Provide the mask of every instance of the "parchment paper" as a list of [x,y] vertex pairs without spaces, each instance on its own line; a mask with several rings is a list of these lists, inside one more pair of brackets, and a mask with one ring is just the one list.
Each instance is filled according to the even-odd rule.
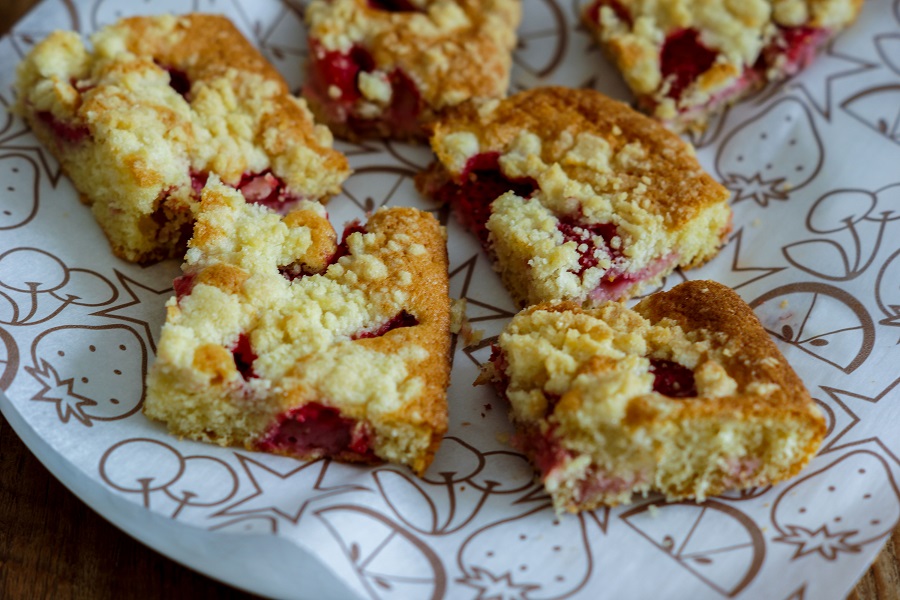
[[[62,480],[102,514],[152,546],[213,576],[264,594],[282,597],[545,599],[574,597],[843,598],[900,520],[900,242],[900,1],[868,0],[858,23],[835,41],[804,74],[740,102],[694,140],[703,165],[734,191],[735,231],[720,255],[703,269],[670,275],[666,288],[689,278],[712,278],[734,287],[755,309],[828,417],[829,433],[820,455],[795,481],[693,503],[667,505],[651,497],[632,506],[556,518],[525,460],[509,448],[506,409],[490,389],[471,387],[489,344],[515,310],[476,242],[451,217],[416,194],[411,177],[431,160],[426,149],[387,143],[340,144],[357,171],[328,209],[336,226],[382,204],[411,205],[437,212],[449,229],[452,295],[467,298],[469,319],[487,338],[478,348],[455,348],[449,434],[425,480],[395,466],[364,468],[320,461],[311,463],[179,440],[140,415],[144,375],[152,361],[172,278],[179,272],[175,260],[144,269],[115,259],[95,222],[54,160],[17,117],[0,115],[0,386],[2,411],[30,447]],[[305,46],[301,3],[247,0],[135,3],[111,0],[46,0],[0,42],[0,103],[11,105],[15,65],[34,43],[56,27],[90,32],[127,14],[190,10],[225,12],[297,88]],[[578,0],[526,0],[513,80],[516,90],[548,83],[592,87],[626,100],[625,88],[577,21]]]

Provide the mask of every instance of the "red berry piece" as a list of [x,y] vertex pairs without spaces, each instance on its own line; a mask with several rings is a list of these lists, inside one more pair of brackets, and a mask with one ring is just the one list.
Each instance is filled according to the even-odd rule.
[[90,132],[86,125],[76,125],[57,119],[50,111],[42,111],[37,113],[37,118],[51,129],[55,137],[65,142],[74,144],[79,143],[90,136]]
[[650,358],[651,370],[654,374],[654,381],[653,390],[663,395],[674,398],[696,397],[698,393],[696,387],[693,371],[673,361]]
[[[575,274],[581,275],[584,271],[597,265],[599,261],[598,250],[602,247],[613,260],[621,255],[620,251],[611,247],[610,241],[618,235],[616,226],[610,223],[600,224],[582,224],[573,219],[567,218],[561,218],[557,227],[564,237],[566,242],[573,241],[580,247],[584,243],[587,247],[585,251],[580,250],[579,267]],[[602,239],[601,243],[597,238]]]
[[491,214],[490,205],[498,197],[511,190],[519,196],[528,197],[538,188],[537,182],[531,178],[509,179],[501,171],[499,165],[499,153],[493,152],[475,155],[469,159],[460,177],[460,183],[450,182],[438,189],[434,196],[437,201],[451,205],[462,224],[479,237],[483,244],[487,244],[488,233],[485,225]]
[[670,35],[665,41],[661,53],[661,71],[663,79],[671,81],[668,96],[675,99],[679,99],[684,90],[690,86],[700,75],[710,69],[718,56],[716,52],[704,46],[699,39],[699,33],[693,29],[684,29]]
[[361,332],[352,337],[354,340],[380,337],[395,329],[415,326],[419,324],[418,318],[404,310],[403,310],[378,328],[374,330]]
[[175,292],[177,302],[179,302],[186,296],[190,295],[191,292],[194,285],[195,275],[191,273],[187,273],[174,279],[173,284],[173,288]]
[[586,18],[593,23],[599,25],[600,23],[600,12],[603,6],[607,6],[612,9],[620,21],[621,20],[631,26],[632,22],[631,16],[627,9],[622,4],[616,0],[598,0],[586,10]]
[[344,456],[350,455],[370,460],[378,460],[371,449],[371,433],[365,425],[349,418],[343,417],[337,409],[314,402],[310,402],[281,416],[277,425],[258,444],[259,449],[265,451],[287,451],[300,455],[307,455],[311,453],[321,453],[328,456]]
[[235,364],[237,369],[245,381],[258,377],[253,368],[253,362],[258,358],[252,348],[249,337],[246,333],[241,333],[236,343],[231,349]]

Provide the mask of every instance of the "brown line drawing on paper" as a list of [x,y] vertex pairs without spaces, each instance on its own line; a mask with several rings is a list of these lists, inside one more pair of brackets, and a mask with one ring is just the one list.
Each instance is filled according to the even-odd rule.
[[732,502],[743,501],[759,498],[765,495],[773,486],[764,486],[762,487],[753,487],[730,491],[720,494],[719,497]]
[[[900,212],[896,212],[889,207],[891,195],[900,196],[900,184],[893,184],[872,192],[860,189],[839,189],[830,191],[815,201],[806,218],[806,228],[812,232],[844,239],[840,241],[823,237],[797,241],[783,247],[783,254],[790,264],[805,272],[829,281],[849,281],[864,273],[872,264],[881,246],[889,222],[900,220]],[[836,270],[825,273],[819,265],[824,264]],[[879,195],[884,199],[879,208]]]
[[[125,493],[137,493],[141,495],[143,506],[149,509],[151,493],[162,490],[176,481],[184,471],[184,459],[178,451],[168,444],[147,438],[133,438],[120,441],[106,450],[99,461],[98,470],[103,481],[112,488]],[[144,471],[135,477],[131,470],[135,464],[140,464]]]
[[[8,124],[0,134],[0,149],[17,153],[31,153],[36,155],[50,185],[55,189],[63,174],[60,164],[31,133],[27,125],[14,115],[10,114]],[[13,125],[19,125],[18,129],[11,131]],[[8,105],[5,100],[1,103],[8,109]]]
[[884,34],[876,35],[873,40],[876,50],[884,65],[898,75],[900,75],[900,34]]
[[685,569],[724,596],[734,597],[741,593],[756,577],[763,563],[766,549],[765,540],[756,523],[739,510],[715,500],[707,500],[701,505],[687,502],[665,505],[658,510],[671,513],[673,508],[695,514],[692,520],[679,519],[677,524],[681,531],[670,530],[676,523],[670,514],[670,519],[654,518],[650,513],[652,502],[633,508],[620,515],[621,519],[642,537],[676,561]]
[[[860,301],[842,289],[828,284],[807,282],[784,285],[765,293],[749,303],[768,332],[780,340],[848,374],[856,370],[866,359],[874,348],[875,336],[874,322]],[[834,329],[834,323],[851,324]]]
[[315,516],[320,519],[338,543],[371,598],[389,597],[393,593],[399,596],[438,600],[446,595],[447,577],[439,557],[429,546],[384,516],[366,507],[350,505],[335,505],[315,511]]
[[[533,1],[524,4],[524,11],[534,10],[539,7],[548,14],[549,20],[542,20],[540,29],[530,31],[519,27],[517,48],[513,55],[513,62],[531,76],[537,79],[545,78],[558,68],[566,53],[568,46],[568,29],[566,25],[564,13],[555,0],[542,0],[537,2]],[[535,64],[532,55],[532,49],[541,51],[537,54],[543,64]],[[548,41],[552,44],[549,53],[545,47]]]
[[[323,483],[330,461],[323,458],[309,462],[290,460],[291,465],[301,463],[296,467],[284,472],[272,468],[248,456],[234,453],[246,473],[255,491],[217,512],[212,516],[264,515],[273,514],[293,524],[297,524],[310,504],[329,497],[353,491],[371,491],[366,487],[354,485],[341,485],[333,487],[324,487]],[[298,499],[300,489],[307,493],[320,492],[306,499]]]
[[148,360],[146,347],[137,332],[128,326],[115,324],[99,326],[77,325],[64,325],[44,330],[33,340],[31,352],[32,364],[23,369],[41,385],[41,389],[31,397],[32,401],[55,403],[58,418],[64,425],[75,421],[90,428],[97,421],[104,422],[124,419],[137,412],[143,404],[145,390],[144,383]]
[[[379,492],[396,517],[407,527],[421,535],[446,536],[460,531],[472,523],[490,496],[517,494],[534,486],[532,469],[523,455],[506,451],[482,452],[456,437],[446,437],[443,442],[436,463],[432,465],[425,477],[420,480],[392,468],[377,469],[373,474]],[[455,466],[460,464],[465,468],[461,471]]]
[[2,347],[0,347],[0,391],[5,391],[9,389],[18,371],[19,365],[19,353],[17,345],[12,335],[4,329],[0,327],[0,342],[2,342]]
[[852,117],[887,140],[896,144],[900,144],[900,85],[886,85],[863,90],[842,102],[839,106]]
[[[36,248],[23,247],[10,249],[0,255],[0,297],[6,304],[0,303],[0,324],[19,326],[33,326],[50,321],[70,306],[96,307],[115,301],[119,292],[107,279],[98,273],[86,269],[70,268],[57,257],[43,250]],[[30,267],[25,272],[19,267],[27,263]]]
[[[836,40],[832,40],[824,51],[819,53],[815,60],[816,69],[811,72],[810,70],[801,71],[802,77],[798,76],[793,77],[784,84],[784,88],[789,90],[796,89],[802,93],[817,112],[823,116],[826,121],[831,121],[833,114],[834,93],[833,88],[837,80],[858,75],[879,68],[875,64],[835,51],[834,46]],[[814,75],[821,72],[829,73],[822,80],[814,79]]]
[[[161,331],[161,326],[165,318],[164,303],[174,292],[171,286],[158,290],[141,283],[129,277],[119,270],[113,270],[121,286],[131,299],[124,302],[91,314],[91,316],[104,317],[126,321],[134,324],[143,329],[152,353],[156,354],[156,341]],[[146,319],[146,315],[149,311],[145,306],[157,304],[158,320],[151,325]],[[145,316],[143,319],[133,315]]]
[[[811,555],[817,555],[828,561],[834,561],[843,553],[859,553],[864,545],[881,540],[891,533],[900,518],[900,494],[889,466],[882,457],[868,450],[856,450],[841,457],[825,467],[805,474],[781,492],[771,510],[772,523],[780,534],[772,541],[796,546],[792,561]],[[867,503],[881,507],[878,513],[853,508]],[[811,499],[816,499],[815,504],[809,504]]]
[[[724,185],[734,192],[733,204],[750,199],[765,208],[771,201],[787,201],[793,192],[806,186],[820,172],[824,158],[824,147],[809,110],[804,104],[794,97],[784,97],[753,117],[733,129],[723,141],[717,152],[715,163],[716,171]],[[787,126],[792,128],[790,136],[784,141],[776,133]],[[761,169],[751,165],[763,164]]]
[[[900,250],[897,250],[886,260],[879,271],[875,285],[875,298],[879,308],[886,317],[878,323],[890,327],[900,327]],[[900,344],[900,337],[896,343]]]
[[[344,184],[342,196],[348,197],[362,212],[368,213],[387,205],[398,196],[405,194],[411,198],[420,198],[419,194],[416,190],[413,182],[416,172],[409,168],[387,165],[362,167],[356,170]],[[446,218],[447,210],[443,207],[436,207],[427,211],[433,214],[442,225],[446,225]],[[409,206],[410,202],[401,198],[396,206]],[[361,180],[364,176],[368,176],[363,188]],[[382,176],[375,179],[374,175]]]
[[[745,229],[742,227],[735,231],[729,239],[727,246],[720,251],[724,255],[733,248],[731,267],[731,272],[725,276],[728,284],[734,289],[738,289],[760,280],[764,278],[784,270],[786,267],[760,267],[738,266],[742,262],[741,257],[743,237]],[[736,281],[736,274],[740,274],[741,281]]]
[[[501,598],[505,600],[546,600],[567,598],[583,589],[593,570],[593,559],[584,516],[580,514],[558,519],[551,505],[544,504],[520,515],[491,523],[473,532],[458,549],[457,562],[463,575],[455,581],[478,591],[477,599]],[[561,567],[564,561],[566,576],[553,568]]]
[[[20,153],[0,154],[0,231],[12,229],[26,225],[33,219],[37,212],[39,205],[39,174],[38,167],[34,160]],[[26,176],[30,172],[31,177]]]
[[215,457],[199,455],[184,456],[171,445],[147,438],[133,438],[118,442],[104,452],[98,466],[99,475],[107,485],[121,492],[141,494],[144,507],[150,508],[151,494],[159,491],[176,503],[169,518],[176,519],[185,507],[207,508],[226,502],[234,496],[238,488],[238,478],[233,469],[225,462]]
[[415,170],[416,172],[425,170],[435,158],[427,146],[423,146],[415,145],[403,142],[396,142],[386,138],[383,142],[386,151],[405,166]]
[[788,596],[785,600],[804,600],[805,598],[806,588],[807,584],[804,583]]
[[829,440],[822,447],[819,454],[824,454],[864,442],[878,441],[887,455],[900,465],[900,440],[896,440],[894,436],[879,436],[856,430],[861,423],[874,424],[884,416],[886,408],[900,399],[900,379],[897,379],[875,396],[870,396],[829,386],[819,386],[849,417],[849,421]]

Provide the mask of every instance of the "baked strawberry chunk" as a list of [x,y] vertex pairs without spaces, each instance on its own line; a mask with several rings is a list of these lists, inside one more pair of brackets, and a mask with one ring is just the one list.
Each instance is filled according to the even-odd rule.
[[660,64],[663,80],[669,82],[668,96],[675,99],[680,98],[684,90],[694,83],[698,77],[712,67],[718,53],[704,46],[699,39],[699,32],[694,29],[684,29],[668,36],[663,45],[660,57]]
[[257,444],[258,449],[262,451],[307,456],[326,456],[344,460],[368,462],[381,462],[372,449],[372,430],[366,423],[342,416],[338,409],[315,402],[310,402],[280,416],[277,424]]
[[90,131],[86,125],[78,125],[58,119],[49,111],[42,111],[37,113],[37,118],[44,124],[49,127],[56,139],[71,144],[76,144],[81,142],[90,137]]
[[730,489],[772,484],[795,475],[814,455],[826,432],[823,415],[749,307],[734,291],[716,282],[695,280],[646,297],[632,309],[613,301],[588,310],[573,302],[536,304],[518,313],[499,336],[490,362],[484,366],[478,383],[492,383],[510,405],[510,416],[516,427],[513,445],[528,456],[558,511],[576,511],[629,502],[656,491],[671,501],[692,498],[698,501]]
[[245,381],[258,377],[253,368],[253,363],[258,357],[253,350],[249,337],[246,333],[241,333],[231,351],[237,370]]
[[674,398],[697,397],[697,389],[692,370],[674,361],[669,360],[650,358],[650,369],[654,375],[653,390],[663,395]]
[[414,4],[409,0],[368,0],[369,7],[374,9],[391,12],[421,12],[421,9]]
[[375,338],[380,337],[396,329],[408,327],[413,327],[419,324],[418,318],[404,310],[403,310],[376,329],[362,332],[353,336],[354,340]]
[[488,245],[486,224],[491,214],[491,202],[510,190],[523,197],[529,197],[538,187],[537,182],[529,177],[517,179],[511,179],[504,175],[499,166],[500,152],[490,152],[475,155],[468,160],[464,169],[454,181],[441,172],[437,171],[433,182],[422,184],[427,188],[426,193],[437,201],[451,206],[457,218],[466,228],[479,237],[483,245]]

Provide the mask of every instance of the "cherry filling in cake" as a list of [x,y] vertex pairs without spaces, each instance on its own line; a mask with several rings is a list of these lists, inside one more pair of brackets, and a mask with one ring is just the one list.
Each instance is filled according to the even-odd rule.
[[[371,53],[361,45],[354,45],[348,52],[328,51],[316,40],[310,40],[311,65],[309,71],[309,79],[304,88],[304,94],[316,99],[323,110],[328,111],[329,120],[341,123],[348,123],[356,130],[362,132],[376,128],[378,123],[386,123],[396,133],[416,133],[419,129],[418,120],[422,107],[421,95],[415,83],[401,69],[395,69],[386,76],[391,88],[391,101],[378,118],[366,118],[358,114],[355,104],[364,99],[359,86],[359,74],[375,72],[376,65]],[[399,2],[383,3],[400,5],[405,3]]]
[[[793,27],[779,27],[777,36],[763,51],[762,57],[765,64],[760,67],[775,66],[785,75],[793,75],[810,64],[814,59],[817,49],[829,39],[830,33],[826,29],[803,26]],[[783,64],[778,62],[783,56]]]
[[258,374],[253,370],[253,363],[258,357],[253,350],[251,344],[248,334],[241,333],[235,345],[230,349],[237,369],[245,381],[254,378],[258,378]]
[[167,72],[169,76],[169,86],[187,101],[189,101],[189,95],[191,88],[191,83],[190,79],[185,71],[171,66],[165,65],[157,61],[154,61],[156,65]]
[[661,74],[664,80],[669,82],[668,96],[677,100],[688,87],[703,73],[711,68],[717,57],[717,52],[706,47],[699,41],[699,32],[694,29],[683,29],[668,36],[664,43],[660,56],[660,62]]
[[372,432],[365,423],[344,416],[336,409],[313,401],[279,416],[278,423],[256,444],[260,450],[268,452],[285,452],[301,456],[322,455],[348,459],[354,458],[374,462],[379,460],[372,450]]
[[[621,257],[621,252],[611,246],[611,240],[618,236],[616,226],[610,223],[598,224],[583,224],[572,218],[560,218],[557,228],[563,235],[566,242],[575,242],[579,253],[578,269],[574,272],[580,276],[585,270],[596,266],[601,258],[609,256],[612,261]],[[615,278],[617,272],[614,266],[607,271],[606,278],[611,280]]]
[[191,273],[184,274],[174,279],[173,286],[176,296],[176,301],[180,303],[182,299],[190,294],[193,288],[195,279],[195,275]]
[[487,246],[488,234],[486,225],[491,213],[490,204],[500,196],[509,191],[526,198],[539,188],[537,182],[530,177],[520,178],[508,178],[500,169],[499,162],[500,152],[490,152],[475,155],[469,158],[458,179],[459,183],[450,180],[444,175],[437,175],[446,179],[437,186],[432,195],[436,201],[451,205],[459,221],[468,229],[478,236],[483,245]]
[[422,10],[415,5],[409,0],[368,0],[368,6],[373,9],[391,12],[422,12]]
[[364,331],[354,335],[351,339],[355,340],[381,337],[391,331],[396,329],[415,326],[419,324],[418,318],[404,310],[403,310],[375,330]]
[[[259,173],[242,173],[240,180],[233,187],[241,192],[247,202],[262,205],[271,210],[282,213],[301,198],[289,192],[286,184],[283,180],[272,173],[271,169],[267,169]],[[190,174],[191,186],[195,196],[199,196],[208,179],[209,174],[192,170]]]
[[58,119],[49,111],[40,111],[36,115],[39,120],[49,127],[55,137],[60,140],[72,144],[80,143],[90,136],[90,131],[86,125],[77,125]]
[[653,391],[668,397],[677,398],[696,397],[698,394],[692,370],[676,362],[669,360],[650,358],[651,365],[650,369],[654,375]]
[[619,19],[631,27],[632,23],[631,15],[622,4],[615,0],[598,0],[588,8],[586,12],[587,19],[598,26],[600,25],[601,9],[605,6],[610,7]]

